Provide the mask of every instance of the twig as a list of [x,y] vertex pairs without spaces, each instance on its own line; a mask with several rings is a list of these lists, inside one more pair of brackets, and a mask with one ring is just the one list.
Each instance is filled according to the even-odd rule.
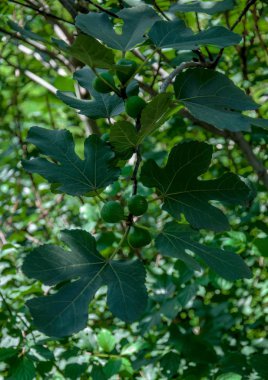
[[101,11],[115,18],[120,18],[119,16],[112,12],[104,8],[98,4],[96,4],[92,1],[91,0],[87,0],[88,2],[89,3],[94,6]]
[[194,67],[202,67],[206,66],[206,65],[200,62],[195,62],[191,61],[189,62],[185,62],[181,63],[178,67],[174,69],[164,81],[162,84],[160,89],[160,93],[164,93],[169,85],[175,77],[185,69],[187,68]]
[[153,5],[155,8],[163,17],[164,18],[168,21],[170,21],[169,17],[163,12],[157,3],[157,1],[155,0],[153,0]]
[[[235,28],[239,23],[252,5],[253,5],[258,1],[256,0],[249,0],[246,5],[242,12],[240,14],[237,19],[231,27],[230,29],[231,31],[235,29]],[[213,63],[211,67],[214,68],[216,68],[222,56],[224,49],[223,47],[219,52]]]
[[48,13],[37,7],[29,3],[28,4],[22,3],[18,2],[20,1],[12,0],[8,0],[12,3],[17,4],[30,9],[34,10],[38,13],[46,17],[52,18],[59,21],[63,22],[73,25],[75,24],[72,22],[57,16],[51,13]]

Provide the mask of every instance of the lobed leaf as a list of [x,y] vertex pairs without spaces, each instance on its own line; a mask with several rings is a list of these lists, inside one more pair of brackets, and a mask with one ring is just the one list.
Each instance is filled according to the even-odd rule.
[[189,50],[196,49],[200,46],[205,45],[213,45],[221,48],[237,44],[241,41],[241,36],[221,26],[212,27],[196,34],[193,33],[192,30],[186,27],[184,22],[180,20],[169,21],[165,21],[157,21],[150,30],[149,35],[155,46],[159,48],[171,48],[179,50]]
[[197,242],[191,239],[198,235],[197,232],[192,230],[190,226],[173,222],[166,224],[162,232],[156,237],[156,246],[162,255],[179,259],[183,261],[194,270],[200,270],[200,265],[193,257],[188,254],[189,251],[197,255],[211,268],[218,274],[228,280],[233,281],[242,278],[251,278],[251,272],[240,256],[232,252],[226,251],[213,247],[208,247]]
[[97,14],[95,13],[81,14],[76,17],[76,26],[85,33],[100,40],[111,48],[123,51],[128,51],[145,40],[144,35],[147,30],[160,18],[151,7],[143,5],[135,7],[122,9],[117,14],[119,19],[123,20],[122,34],[117,34],[114,29],[113,24],[107,14],[103,13]]
[[30,129],[27,141],[33,144],[45,155],[57,162],[51,162],[43,158],[37,158],[30,160],[25,160],[22,162],[23,166],[28,172],[37,173],[47,179],[50,183],[55,184],[57,190],[64,192],[71,195],[88,195],[93,196],[106,187],[118,179],[120,172],[119,168],[115,167],[113,163],[114,154],[109,145],[104,142],[96,135],[91,135],[85,140],[84,149],[84,161],[75,153],[75,147],[72,135],[68,130],[53,131],[38,127],[34,127]]
[[215,180],[203,181],[197,180],[201,174],[205,173],[209,166],[212,154],[212,147],[205,143],[190,141],[181,143],[174,147],[169,156],[168,161],[165,167],[161,168],[152,160],[147,161],[143,166],[141,172],[141,180],[144,185],[148,187],[155,187],[163,201],[163,209],[176,218],[180,218],[180,214],[184,214],[189,223],[195,228],[207,228],[216,231],[228,230],[229,226],[226,216],[220,210],[209,203],[210,201],[215,200],[236,204],[240,204],[246,201],[249,197],[250,191],[244,182],[237,176],[231,173],[227,173]]
[[185,105],[193,116],[200,120],[208,123],[220,129],[224,129],[232,131],[250,131],[250,126],[255,125],[264,128],[268,128],[268,121],[261,119],[248,117],[236,111],[253,110],[259,107],[255,102],[240,89],[228,78],[224,75],[218,72],[201,68],[196,69],[191,69],[179,74],[176,78],[174,85],[175,93],[176,97]]
[[37,328],[44,333],[50,336],[60,337],[70,335],[86,327],[88,316],[88,305],[99,288],[105,285],[108,287],[107,300],[108,305],[113,314],[126,322],[132,322],[139,318],[146,306],[147,296],[145,285],[145,269],[140,261],[123,261],[105,260],[96,249],[96,241],[88,232],[81,230],[64,230],[62,234],[64,242],[70,247],[70,251],[51,245],[44,245],[33,250],[26,258],[23,265],[23,271],[27,276],[41,281],[47,285],[55,285],[63,283],[58,291],[51,295],[39,297],[26,301]]

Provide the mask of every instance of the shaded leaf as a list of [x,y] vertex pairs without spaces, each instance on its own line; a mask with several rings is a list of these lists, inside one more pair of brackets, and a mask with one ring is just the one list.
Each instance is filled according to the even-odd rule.
[[79,34],[72,45],[67,48],[67,52],[68,52],[74,57],[85,64],[91,67],[95,68],[99,68],[108,69],[112,67],[114,63],[114,54],[112,50],[107,48],[94,38],[87,35]]
[[250,191],[244,182],[237,176],[231,173],[227,173],[215,180],[201,181],[196,179],[208,169],[211,160],[212,152],[212,147],[204,143],[190,141],[178,144],[172,149],[165,167],[161,168],[152,160],[148,160],[143,166],[141,172],[141,180],[144,185],[148,187],[155,187],[163,200],[163,209],[176,218],[180,218],[180,214],[183,213],[190,224],[195,228],[208,228],[218,232],[230,228],[226,217],[220,210],[209,203],[212,199],[233,204],[240,204],[244,202],[248,199]]
[[239,88],[235,86],[231,80],[221,73],[201,68],[196,69],[191,69],[177,76],[174,85],[175,92],[177,99],[181,101],[188,109],[192,115],[198,119],[213,125],[220,129],[226,129],[232,131],[250,131],[250,125],[254,125],[266,128],[268,127],[268,121],[266,120],[251,118],[235,111],[252,110],[259,108],[257,104]]
[[58,337],[70,335],[86,327],[88,316],[88,305],[97,290],[104,285],[108,285],[107,303],[114,315],[127,322],[132,322],[139,318],[147,304],[147,295],[144,283],[145,279],[145,271],[143,265],[138,261],[113,261],[105,260],[96,249],[96,241],[88,232],[80,230],[62,231],[63,241],[72,249],[68,251],[56,246],[50,245],[39,246],[26,257],[22,269],[27,276],[41,281],[45,284],[51,286],[65,282],[56,293],[48,296],[34,298],[26,302],[38,329],[48,335]]
[[110,138],[110,142],[113,147],[118,154],[122,155],[126,159],[130,158],[138,144],[138,134],[134,125],[126,121],[120,121],[111,126]]
[[118,17],[123,20],[124,24],[122,28],[122,34],[117,34],[113,28],[113,24],[107,14],[103,13],[97,14],[95,13],[81,14],[76,17],[76,26],[88,35],[92,36],[100,40],[110,47],[119,50],[126,51],[131,49],[145,40],[144,34],[159,18],[153,9],[144,5],[135,7],[122,9],[117,13]]
[[11,370],[11,375],[10,379],[15,380],[30,380],[34,379],[35,375],[35,368],[32,360],[26,356],[23,356],[22,358],[15,363]]
[[37,173],[44,177],[51,183],[56,185],[56,189],[71,195],[81,195],[85,194],[93,196],[99,191],[107,186],[117,180],[120,170],[113,165],[112,161],[114,154],[109,146],[96,135],[91,135],[85,140],[84,149],[84,160],[81,160],[75,152],[75,147],[72,135],[68,130],[53,131],[37,127],[32,127],[29,133],[27,141],[33,144],[43,153],[58,163],[53,163],[43,158],[37,158],[27,161],[23,161],[23,167],[28,171],[32,173]]
[[170,48],[184,50],[189,50],[196,49],[200,46],[205,45],[213,45],[219,47],[224,47],[237,44],[241,41],[241,36],[223,27],[219,26],[213,27],[207,30],[194,34],[191,29],[186,27],[183,21],[179,20],[172,21],[159,21],[155,23],[149,33],[149,36],[156,47],[163,48]]
[[194,269],[199,269],[199,264],[189,255],[188,251],[189,251],[197,255],[210,267],[221,276],[231,281],[242,278],[251,278],[251,272],[239,255],[236,254],[229,251],[225,251],[214,247],[207,247],[191,239],[197,236],[197,233],[192,230],[188,225],[184,225],[173,222],[167,224],[162,232],[158,236],[156,239],[156,246],[162,255],[177,258],[181,260]]
[[205,1],[207,2],[199,1],[192,1],[188,3],[183,3],[180,1],[176,4],[172,6],[170,10],[174,12],[190,12],[205,13],[211,15],[233,9],[234,5],[235,5],[233,0],[225,0],[221,1],[217,1],[219,2],[211,1]]

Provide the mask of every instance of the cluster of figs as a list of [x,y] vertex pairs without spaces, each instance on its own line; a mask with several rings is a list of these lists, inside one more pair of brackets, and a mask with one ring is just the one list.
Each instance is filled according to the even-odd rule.
[[[127,98],[125,104],[125,108],[126,112],[130,117],[134,118],[138,118],[146,104],[146,103],[142,98],[137,95],[139,91],[139,86],[133,86],[127,93]],[[115,67],[115,72],[117,77],[123,86],[127,85],[136,72],[137,68],[137,63],[134,61],[125,58],[121,58],[117,63]],[[109,93],[114,91],[117,92],[118,90],[115,83],[113,75],[108,71],[101,73],[97,75],[93,82],[93,86],[96,91],[100,93]]]
[[[105,203],[101,210],[101,216],[103,220],[109,223],[117,223],[125,219],[124,209],[121,204],[117,201],[110,201]],[[132,226],[129,234],[128,235],[128,241],[129,245],[133,248],[140,248],[147,245],[151,242],[151,236],[148,230],[144,227]],[[129,199],[127,204],[130,215],[137,216],[141,216],[146,212],[148,208],[148,203],[144,196],[138,195],[134,195]]]

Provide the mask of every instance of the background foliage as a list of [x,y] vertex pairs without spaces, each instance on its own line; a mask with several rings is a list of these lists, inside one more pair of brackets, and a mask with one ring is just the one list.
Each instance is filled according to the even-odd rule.
[[[202,273],[194,272],[183,263],[160,255],[158,247],[150,246],[142,250],[142,257],[147,265],[147,285],[149,301],[146,311],[138,322],[128,324],[114,317],[106,305],[105,289],[101,288],[90,305],[88,324],[85,329],[68,338],[50,338],[36,330],[24,302],[34,295],[48,294],[49,287],[27,278],[21,270],[23,260],[33,247],[46,243],[62,245],[59,231],[66,229],[81,228],[95,235],[98,248],[104,256],[109,256],[120,240],[121,232],[117,227],[106,225],[100,217],[101,202],[97,198],[77,197],[50,191],[49,183],[40,176],[26,173],[20,161],[39,154],[35,147],[25,143],[28,132],[33,125],[54,130],[68,129],[74,136],[77,154],[82,157],[84,139],[93,132],[101,134],[104,140],[108,138],[111,122],[108,117],[96,120],[94,115],[88,118],[88,104],[83,110],[81,101],[75,104],[63,97],[75,92],[77,100],[87,98],[87,93],[71,76],[86,63],[79,48],[71,57],[62,41],[71,44],[77,34],[73,20],[79,12],[81,24],[84,16],[90,10],[95,20],[98,12],[106,17],[100,6],[113,13],[125,7],[146,3],[161,16],[160,10],[168,12],[171,6],[176,9],[177,17],[196,33],[209,27],[231,26],[238,20],[234,31],[242,36],[242,41],[237,45],[225,48],[217,69],[229,77],[261,106],[257,111],[248,111],[247,116],[267,118],[268,71],[267,28],[268,1],[251,1],[249,9],[239,17],[247,5],[247,1],[224,1],[223,9],[205,12],[199,3],[184,4],[171,1],[106,1],[100,2],[84,1],[34,1],[1,1],[0,53],[1,117],[0,140],[1,183],[0,188],[1,226],[0,231],[1,254],[0,333],[0,372],[2,378],[19,379],[110,379],[124,378],[147,379],[264,379],[268,377],[267,302],[267,272],[265,266],[267,259],[267,176],[264,165],[267,158],[267,132],[256,125],[238,131],[212,128],[207,117],[199,123],[185,108],[173,115],[158,132],[144,140],[143,154],[145,159],[153,159],[160,165],[164,165],[166,154],[175,144],[191,139],[210,143],[214,150],[212,164],[204,179],[209,180],[230,171],[247,178],[255,196],[245,207],[222,207],[232,227],[231,231],[216,233],[201,230],[200,242],[212,248],[218,247],[234,251],[244,259],[253,272],[252,279],[229,282],[206,268]],[[145,99],[159,89],[161,82],[177,65],[198,56],[191,51],[166,50],[152,54],[152,45],[145,43],[126,55],[139,64],[148,57],[138,77]],[[131,175],[133,164],[130,160],[122,171],[123,180],[114,182],[105,192],[105,196],[117,200],[121,193],[126,200],[132,192],[127,180]],[[157,229],[168,217],[160,208],[158,202],[151,202],[142,223]],[[219,47],[200,48],[205,57],[216,59]],[[112,100],[110,118],[122,112],[122,103]],[[92,93],[95,103],[92,109],[100,111],[104,96]],[[128,37],[120,39],[120,46],[134,47],[135,43]],[[152,196],[152,190],[139,183],[139,192],[148,197]],[[81,86],[83,79],[83,69],[74,74]],[[64,104],[61,100],[80,109],[80,113]],[[52,38],[59,40],[58,47],[51,43]],[[135,38],[143,35],[144,31],[141,27]],[[121,53],[116,50],[116,59],[121,58]],[[109,67],[109,55],[107,59],[105,68]]]

